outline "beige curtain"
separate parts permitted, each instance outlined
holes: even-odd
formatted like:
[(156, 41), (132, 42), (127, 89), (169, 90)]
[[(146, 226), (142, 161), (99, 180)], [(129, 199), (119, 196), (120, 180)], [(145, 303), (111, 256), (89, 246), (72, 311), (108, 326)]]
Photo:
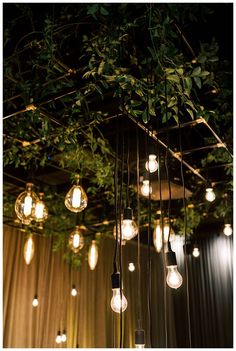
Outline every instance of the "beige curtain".
[[(28, 267), (23, 259), (24, 233), (4, 225), (3, 250), (3, 295), (4, 347), (15, 348), (46, 348), (67, 347), (71, 348), (77, 345), (81, 348), (106, 348), (119, 347), (119, 316), (110, 309), (110, 301), (112, 296), (111, 285), (112, 268), (115, 240), (111, 237), (103, 237), (99, 246), (99, 258), (95, 271), (90, 271), (84, 250), (82, 265), (80, 271), (71, 271), (68, 264), (63, 259), (63, 252), (52, 252), (53, 239), (35, 235), (35, 254), (31, 263)], [(123, 249), (123, 273), (124, 293), (128, 301), (128, 307), (123, 316), (123, 323), (124, 347), (129, 348), (134, 347), (134, 331), (137, 325), (138, 287), (137, 254), (137, 242), (129, 242)], [(152, 320), (152, 347), (165, 347), (163, 269), (161, 255), (151, 251), (152, 273), (152, 302), (151, 306)], [(147, 347), (149, 342), (149, 325), (147, 291), (148, 282), (147, 271), (147, 247), (141, 246), (141, 261), (142, 273), (141, 277), (142, 289), (141, 294), (143, 327), (146, 331), (147, 337)], [(176, 340), (173, 313), (172, 293), (167, 290), (168, 347), (176, 347)], [(55, 338), (59, 329), (62, 331), (65, 327), (67, 334), (67, 342), (58, 346), (55, 342)], [(32, 300), (37, 291), (39, 302), (38, 308), (32, 307)], [(72, 297), (70, 292), (74, 283), (80, 293), (76, 297)], [(133, 262), (137, 268), (133, 273), (128, 270), (128, 262)]]

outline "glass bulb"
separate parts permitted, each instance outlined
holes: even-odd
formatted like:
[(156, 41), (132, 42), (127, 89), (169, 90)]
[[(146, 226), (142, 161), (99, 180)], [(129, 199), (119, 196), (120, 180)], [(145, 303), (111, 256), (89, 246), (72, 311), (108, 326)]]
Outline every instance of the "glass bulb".
[(178, 271), (177, 269), (177, 265), (175, 266), (167, 266), (168, 272), (167, 276), (166, 281), (169, 287), (174, 288), (172, 289), (176, 289), (178, 288), (182, 285), (183, 279), (181, 275)]
[[(161, 227), (160, 220), (157, 220), (157, 223), (154, 229), (153, 236), (153, 241), (155, 248), (157, 252), (160, 252), (162, 248), (162, 232)], [(175, 240), (175, 234), (172, 228), (170, 228), (169, 223), (165, 223), (164, 226), (164, 242), (167, 243), (169, 234), (169, 227), (170, 229), (170, 237), (169, 241), (171, 242)]]
[(20, 194), (19, 195), (16, 200), (15, 205), (15, 211), (17, 216), (22, 222), (22, 223), (27, 225), (31, 223), (32, 217), (32, 212), (35, 207), (38, 198), (35, 192), (32, 191), (32, 188), (33, 184), (31, 183), (27, 183), (26, 186), (26, 190)]
[(157, 156), (153, 154), (151, 154), (149, 155), (149, 159), (145, 164), (145, 166), (146, 170), (150, 172), (150, 173), (154, 173), (158, 168), (158, 163), (156, 159)]
[(88, 262), (91, 270), (94, 270), (96, 266), (98, 259), (98, 249), (96, 243), (96, 241), (94, 240), (92, 240), (91, 246), (90, 246), (88, 254)]
[(62, 339), (60, 331), (59, 331), (57, 335), (55, 340), (57, 344), (60, 344), (62, 341)]
[(143, 183), (141, 187), (141, 191), (142, 195), (147, 197), (148, 195), (149, 197), (149, 193), (152, 194), (152, 188), (149, 182), (149, 180), (143, 180)]
[(35, 247), (32, 235), (30, 235), (26, 241), (24, 245), (24, 259), (27, 265), (29, 265), (32, 260), (34, 255)]
[(81, 231), (80, 230), (78, 225), (76, 225), (75, 229), (70, 235), (69, 242), (69, 246), (75, 254), (76, 253), (77, 253), (83, 248), (84, 244), (84, 239)]
[(61, 340), (62, 342), (66, 342), (67, 338), (66, 333), (66, 331), (64, 330), (61, 336)]
[(111, 304), (110, 304), (113, 311), (117, 313), (120, 313), (120, 307), (123, 313), (126, 309), (128, 305), (128, 303), (122, 291), (122, 299), (120, 293), (120, 288), (116, 288), (118, 289), (112, 289), (113, 293), (112, 299), (111, 300)]
[(77, 177), (77, 184), (73, 186), (72, 187), (68, 192), (66, 195), (65, 200), (65, 205), (67, 208), (69, 210), (76, 213), (83, 211), (87, 206), (88, 202), (88, 199), (86, 194), (83, 188), (79, 185), (78, 186), (79, 180)]
[(71, 295), (74, 297), (77, 296), (78, 293), (77, 290), (73, 284), (73, 286), (71, 291)]
[(200, 252), (198, 247), (194, 247), (193, 250), (192, 255), (196, 258), (200, 256)]
[(33, 298), (32, 305), (33, 307), (37, 307), (39, 303), (38, 300), (37, 295), (35, 295), (34, 300)]
[(225, 224), (223, 231), (226, 236), (228, 236), (232, 235), (233, 231), (231, 225), (232, 224)]
[(132, 263), (129, 263), (128, 268), (130, 272), (131, 272), (135, 271), (135, 267), (134, 263), (130, 262)]
[(212, 202), (215, 200), (216, 196), (213, 190), (213, 188), (206, 188), (206, 193), (205, 197), (207, 201)]
[[(135, 237), (138, 233), (138, 227), (136, 223), (133, 219), (122, 219), (122, 225), (121, 223), (122, 233), (122, 244), (125, 244), (127, 240), (130, 240)], [(120, 240), (120, 224), (118, 221), (118, 240)], [(116, 226), (115, 225), (113, 231), (113, 235), (116, 239)], [(123, 218), (123, 214), (122, 217)]]
[(45, 221), (48, 217), (48, 210), (43, 200), (43, 193), (39, 193), (39, 198), (36, 202), (35, 208), (33, 209), (32, 213), (32, 217), (34, 218), (36, 222), (41, 222)]

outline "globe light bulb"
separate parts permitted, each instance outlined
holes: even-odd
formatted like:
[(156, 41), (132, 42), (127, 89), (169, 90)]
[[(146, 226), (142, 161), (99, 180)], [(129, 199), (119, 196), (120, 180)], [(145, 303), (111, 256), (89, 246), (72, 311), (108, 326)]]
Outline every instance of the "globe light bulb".
[(124, 295), (123, 291), (121, 291), (120, 286), (120, 273), (118, 272), (114, 273), (113, 273), (111, 277), (112, 283), (112, 290), (113, 294), (110, 305), (111, 305), (112, 310), (117, 313), (124, 312), (126, 309), (128, 305), (128, 303), (126, 298)]
[(205, 197), (207, 201), (212, 202), (215, 200), (216, 196), (213, 190), (213, 188), (209, 187), (210, 188), (206, 188), (206, 192)]
[(66, 342), (67, 340), (66, 331), (64, 330), (61, 336), (61, 340), (62, 342)]
[(145, 164), (145, 166), (146, 170), (150, 172), (150, 173), (154, 173), (158, 168), (158, 163), (156, 159), (157, 156), (155, 154), (151, 154), (149, 155), (149, 159)]
[(32, 305), (33, 307), (37, 307), (38, 305), (39, 304), (37, 295), (35, 295), (33, 301), (32, 300)]
[(30, 235), (26, 241), (24, 245), (24, 259), (27, 265), (29, 265), (30, 264), (32, 260), (34, 255), (35, 247), (32, 235)]
[(196, 246), (193, 248), (192, 255), (196, 258), (200, 256), (200, 252), (198, 247)]
[(86, 208), (88, 203), (88, 199), (86, 194), (84, 190), (79, 184), (79, 176), (77, 176), (76, 183), (76, 185), (73, 185), (66, 195), (65, 200), (65, 205), (67, 208), (69, 210), (75, 213), (81, 212), (82, 211)]
[(226, 236), (228, 236), (232, 235), (233, 231), (231, 224), (225, 224), (223, 231)]
[[(120, 242), (120, 236), (123, 236), (122, 237), (122, 244), (124, 244), (127, 242), (126, 241), (130, 240), (135, 237), (138, 233), (138, 227), (136, 223), (133, 218), (133, 212), (131, 208), (129, 207), (128, 207), (124, 209), (124, 211), (121, 222), (121, 235), (120, 234), (120, 224), (118, 221), (118, 239)], [(113, 233), (113, 234), (116, 239), (116, 226), (114, 226)]]
[(77, 296), (78, 293), (76, 288), (74, 284), (72, 287), (71, 294), (73, 297)]
[(166, 281), (168, 286), (174, 289), (176, 289), (180, 287), (182, 285), (183, 279), (177, 268), (177, 264), (175, 252), (172, 251), (169, 242), (168, 246), (168, 250), (170, 250), (166, 252), (166, 261), (168, 273), (167, 274)]
[(135, 267), (134, 263), (130, 262), (132, 263), (129, 263), (128, 268), (130, 272), (131, 272), (135, 271)]
[(60, 344), (62, 341), (61, 333), (59, 330), (55, 340), (57, 344)]
[(36, 222), (44, 222), (48, 217), (48, 210), (43, 200), (43, 197), (44, 193), (39, 193), (39, 198), (36, 202), (35, 207), (32, 212), (32, 216), (34, 220), (35, 219)]
[(89, 249), (88, 254), (88, 261), (90, 269), (93, 270), (95, 269), (98, 259), (98, 248), (96, 244), (96, 241), (94, 240), (93, 239)]
[(19, 195), (16, 200), (15, 205), (15, 211), (17, 216), (22, 222), (22, 223), (27, 225), (31, 223), (32, 217), (32, 212), (35, 207), (38, 198), (35, 192), (32, 191), (32, 188), (33, 184), (31, 183), (27, 183), (26, 186), (26, 190), (20, 194)]
[(83, 248), (84, 244), (84, 239), (81, 230), (80, 231), (78, 224), (77, 226), (76, 224), (75, 229), (70, 235), (69, 242), (69, 246), (74, 253), (77, 253)]
[(143, 183), (140, 190), (141, 190), (142, 195), (147, 197), (148, 195), (149, 197), (149, 193), (152, 194), (152, 188), (150, 184), (149, 180), (143, 180)]
[(145, 348), (145, 331), (143, 329), (139, 329), (135, 331), (135, 348)]

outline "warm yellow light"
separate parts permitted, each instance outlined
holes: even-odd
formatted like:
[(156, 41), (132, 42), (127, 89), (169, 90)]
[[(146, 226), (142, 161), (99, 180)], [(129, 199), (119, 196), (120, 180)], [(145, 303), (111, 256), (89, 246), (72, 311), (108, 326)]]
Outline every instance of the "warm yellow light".
[(55, 340), (57, 344), (60, 344), (62, 341), (60, 330), (57, 335)]
[(48, 217), (48, 211), (46, 206), (43, 200), (43, 193), (39, 193), (39, 198), (36, 202), (35, 208), (33, 209), (32, 213), (33, 219), (37, 220), (35, 221), (38, 222), (44, 222)]
[(78, 292), (74, 285), (73, 286), (71, 291), (71, 295), (74, 297), (77, 296)]
[(125, 311), (128, 305), (128, 304), (127, 300), (122, 291), (122, 296), (121, 298), (120, 292), (120, 288), (116, 288), (118, 289), (112, 289), (113, 293), (113, 295), (111, 301), (111, 307), (114, 312), (119, 313), (121, 309), (123, 313)]
[[(153, 236), (153, 243), (157, 252), (160, 252), (162, 248), (162, 233), (160, 220), (157, 220), (157, 223), (154, 229)], [(167, 243), (169, 234), (169, 230), (170, 232), (170, 237), (169, 241), (172, 242), (175, 240), (175, 234), (172, 228), (171, 229), (167, 221), (169, 220), (165, 218), (164, 221), (164, 242)]]
[(79, 184), (79, 176), (77, 176), (77, 184), (73, 186), (72, 187), (68, 192), (66, 195), (65, 200), (65, 205), (67, 208), (69, 210), (76, 213), (83, 211), (87, 206), (88, 202), (88, 199), (86, 194), (84, 190)]
[(145, 344), (141, 345), (142, 344), (137, 344), (136, 343), (135, 348), (145, 348)]
[(150, 173), (154, 173), (158, 168), (158, 163), (156, 159), (157, 156), (155, 154), (151, 154), (149, 155), (149, 159), (145, 164), (145, 166), (146, 170), (150, 172)]
[(75, 207), (76, 208), (80, 207), (81, 203), (81, 191), (79, 187), (75, 187), (73, 191), (72, 198), (72, 207)]
[(198, 247), (194, 247), (193, 250), (192, 255), (196, 258), (200, 256), (200, 252)]
[(140, 190), (141, 190), (142, 195), (147, 197), (148, 195), (149, 197), (149, 193), (152, 194), (152, 188), (149, 182), (149, 180), (143, 180), (143, 183)]
[(64, 330), (61, 336), (61, 340), (62, 342), (66, 342), (67, 340), (66, 331)]
[(134, 263), (130, 262), (132, 263), (129, 263), (128, 268), (130, 272), (131, 272), (135, 271), (135, 267)]
[(88, 254), (88, 262), (91, 270), (94, 270), (96, 266), (98, 259), (98, 249), (96, 243), (96, 241), (94, 240), (92, 240), (91, 246), (90, 246)]
[(33, 307), (37, 307), (39, 303), (38, 300), (37, 295), (35, 295), (34, 300), (33, 298), (32, 305)]
[(81, 231), (80, 230), (78, 225), (76, 225), (75, 230), (70, 234), (69, 243), (69, 247), (74, 251), (72, 252), (77, 253), (83, 248), (84, 244), (84, 239)]
[(35, 247), (32, 235), (30, 235), (26, 241), (24, 245), (24, 259), (27, 265), (29, 265), (32, 260), (34, 255)]
[(26, 190), (20, 194), (19, 195), (16, 200), (15, 205), (15, 211), (17, 216), (22, 222), (22, 223), (27, 225), (31, 223), (32, 217), (32, 212), (38, 199), (37, 195), (32, 191), (32, 188), (33, 184), (31, 183), (27, 183), (26, 186)]
[(182, 285), (183, 279), (181, 275), (178, 271), (177, 269), (177, 265), (175, 266), (167, 266), (168, 272), (167, 276), (166, 281), (169, 287), (176, 289), (180, 287)]
[(224, 229), (223, 231), (226, 236), (228, 236), (232, 235), (233, 231), (232, 226), (231, 228), (231, 224), (225, 224)]
[(213, 188), (206, 188), (206, 193), (205, 197), (207, 201), (212, 202), (215, 200), (216, 196), (213, 190)]

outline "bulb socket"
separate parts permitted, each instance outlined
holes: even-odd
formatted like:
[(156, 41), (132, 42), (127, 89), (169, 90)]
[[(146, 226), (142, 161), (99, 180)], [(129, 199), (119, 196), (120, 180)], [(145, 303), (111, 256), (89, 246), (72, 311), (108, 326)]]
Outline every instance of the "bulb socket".
[(111, 275), (112, 289), (116, 289), (120, 288), (120, 274), (121, 273), (118, 272), (114, 273)]
[(145, 345), (145, 331), (142, 329), (137, 329), (139, 330), (135, 330), (135, 345)]
[(125, 220), (132, 220), (133, 216), (133, 210), (129, 207), (128, 207), (124, 209), (123, 218)]
[(175, 252), (171, 251), (167, 251), (165, 255), (166, 255), (166, 264), (167, 268), (169, 266), (177, 266), (177, 263), (176, 256)]

